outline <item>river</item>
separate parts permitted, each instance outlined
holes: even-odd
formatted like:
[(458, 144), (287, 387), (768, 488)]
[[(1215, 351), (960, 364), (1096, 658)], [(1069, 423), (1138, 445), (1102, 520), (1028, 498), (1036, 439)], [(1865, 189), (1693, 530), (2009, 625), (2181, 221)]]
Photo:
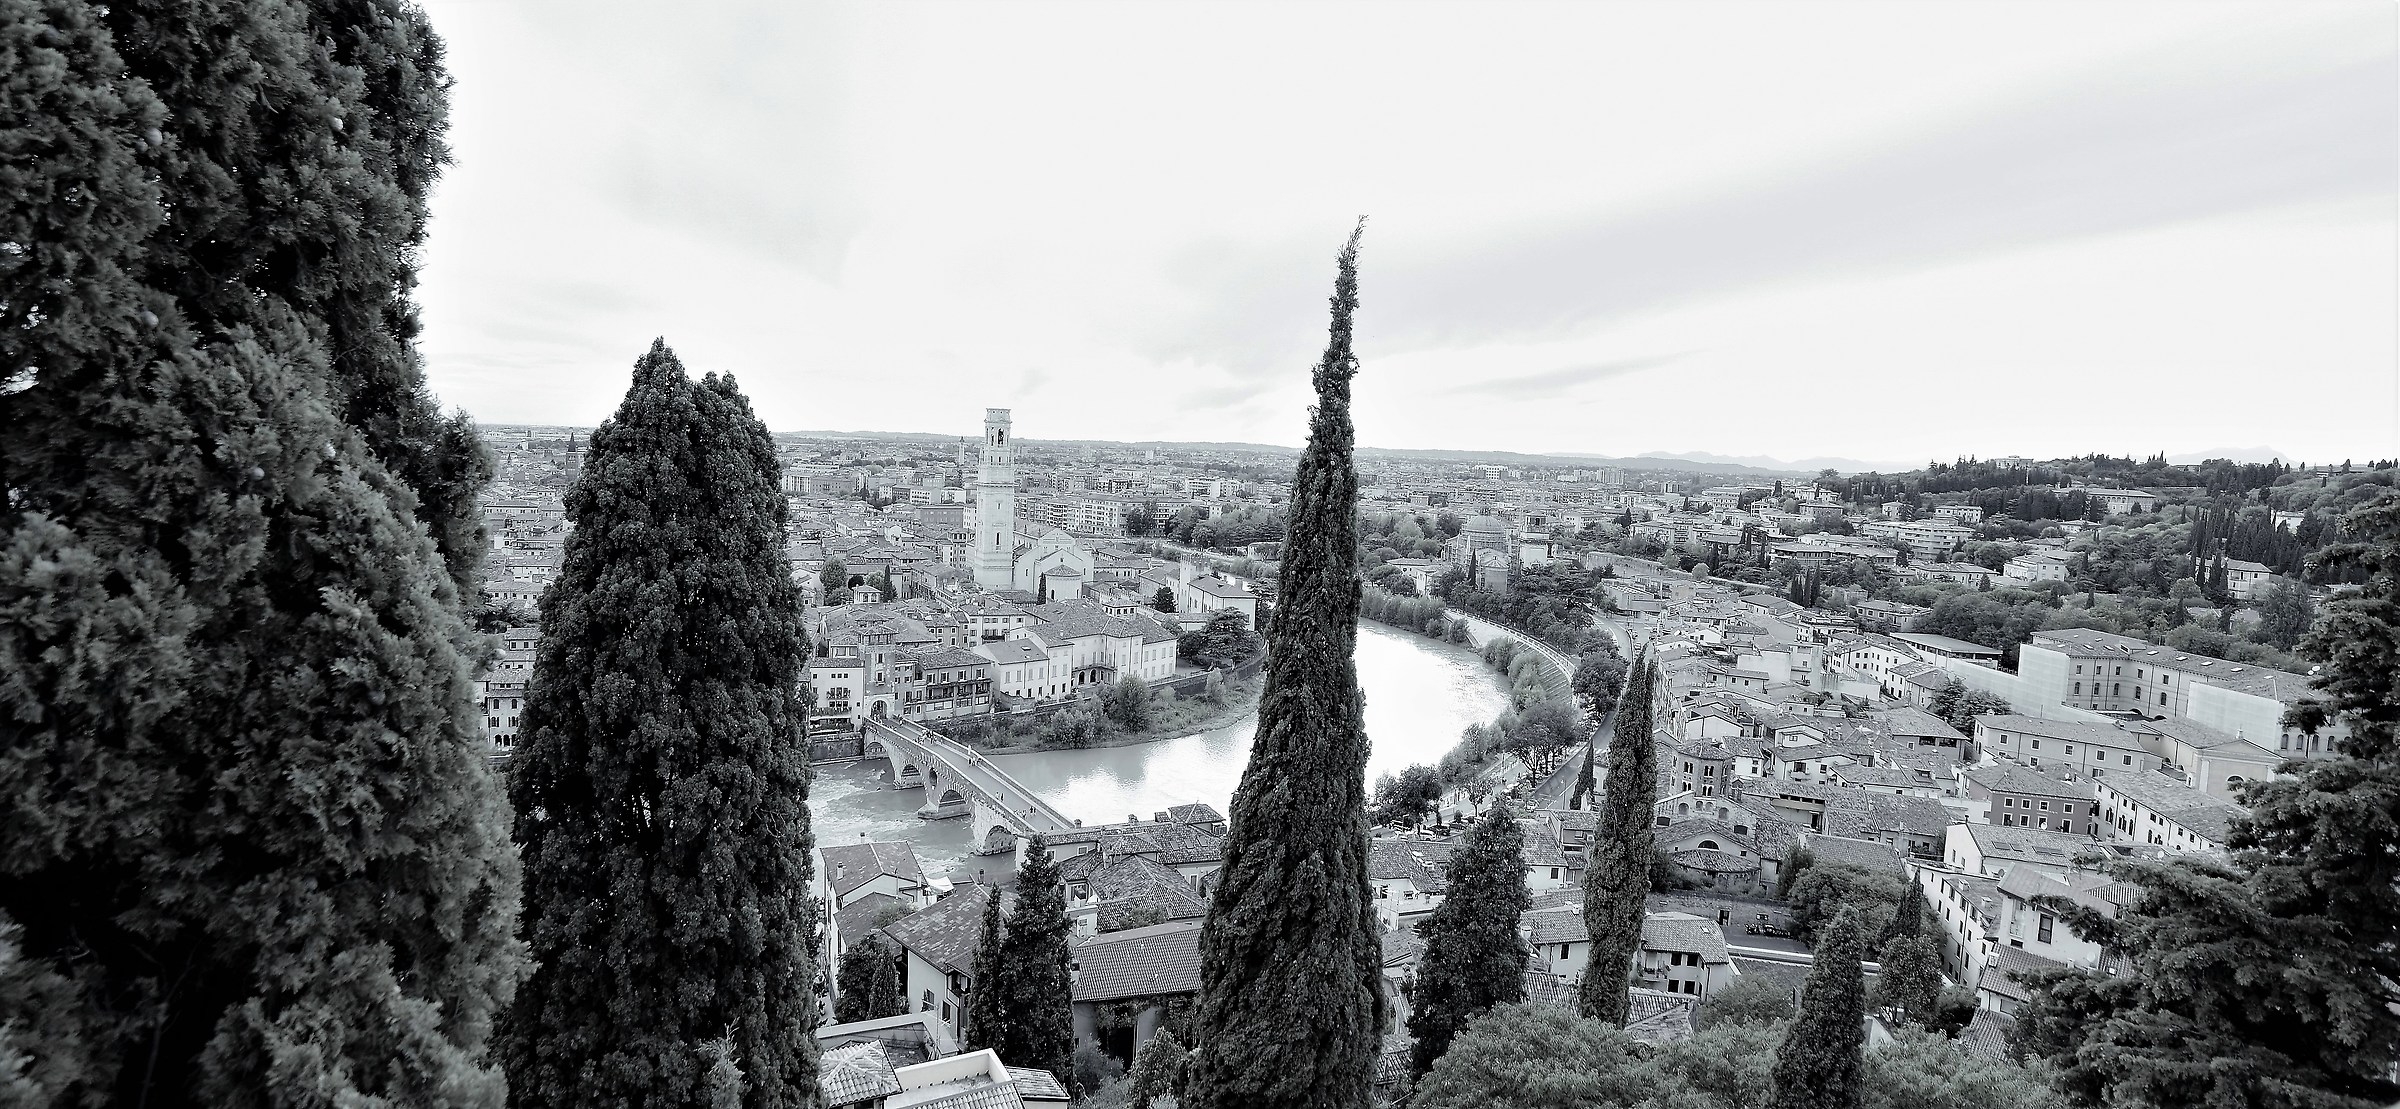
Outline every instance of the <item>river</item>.
[[(1072, 817), (1094, 824), (1150, 817), (1171, 805), (1198, 802), (1225, 812), (1246, 764), (1255, 727), (1255, 715), (1217, 729), (1148, 744), (1080, 751), (1042, 751), (996, 756), (990, 761)], [(1362, 622), (1356, 655), (1371, 746), (1367, 781), (1414, 763), (1434, 763), (1451, 749), (1467, 725), (1491, 721), (1508, 705), (1506, 688), (1473, 650)], [(878, 759), (818, 768), (810, 803), (817, 841), (827, 844), (867, 839), (911, 842), (928, 874), (964, 877), (993, 862), (971, 856), (966, 820), (920, 821), (913, 814), (922, 801), (919, 790), (889, 790), (887, 767)]]

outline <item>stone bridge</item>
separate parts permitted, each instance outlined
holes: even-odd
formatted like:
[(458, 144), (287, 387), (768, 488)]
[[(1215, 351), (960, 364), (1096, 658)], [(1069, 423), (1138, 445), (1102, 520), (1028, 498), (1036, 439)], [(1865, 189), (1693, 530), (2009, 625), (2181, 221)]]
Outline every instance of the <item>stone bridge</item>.
[(917, 814), (923, 819), (971, 818), (971, 840), (978, 855), (1014, 851), (1021, 841), (1036, 833), (1054, 835), (1074, 828), (1076, 823), (967, 746), (907, 720), (875, 716), (866, 721), (865, 741), (869, 751), (888, 760), (894, 788), (924, 788), (926, 801)]

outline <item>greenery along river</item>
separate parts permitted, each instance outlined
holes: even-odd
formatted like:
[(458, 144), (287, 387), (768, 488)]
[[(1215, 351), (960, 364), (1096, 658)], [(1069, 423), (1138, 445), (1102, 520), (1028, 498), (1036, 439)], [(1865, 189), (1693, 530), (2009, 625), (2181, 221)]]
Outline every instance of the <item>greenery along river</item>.
[[(1148, 744), (1101, 749), (1032, 752), (994, 756), (990, 761), (1076, 819), (1098, 823), (1150, 816), (1174, 804), (1200, 802), (1224, 812), (1248, 759), (1256, 719), (1254, 715), (1217, 729)], [(1366, 723), (1373, 746), (1367, 781), (1414, 763), (1433, 764), (1449, 751), (1467, 725), (1489, 722), (1507, 707), (1507, 690), (1473, 650), (1362, 622), (1356, 657), (1366, 701)], [(929, 875), (971, 874), (992, 862), (970, 856), (966, 820), (924, 821), (914, 817), (920, 790), (888, 790), (888, 769), (878, 759), (819, 769), (810, 797), (818, 843), (856, 842), (861, 837), (912, 842)]]

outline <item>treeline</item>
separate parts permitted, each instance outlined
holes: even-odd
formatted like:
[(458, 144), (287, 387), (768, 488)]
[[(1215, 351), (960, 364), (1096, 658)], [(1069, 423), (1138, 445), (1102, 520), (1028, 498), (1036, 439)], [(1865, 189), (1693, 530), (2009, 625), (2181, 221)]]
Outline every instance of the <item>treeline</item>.
[(1840, 491), (1845, 498), (1861, 504), (1923, 495), (2002, 491), (2010, 487), (2060, 486), (2077, 480), (2130, 487), (2172, 487), (2197, 489), (2210, 494), (2242, 494), (2272, 486), (2294, 474), (2293, 466), (2284, 462), (2246, 463), (2217, 459), (2182, 465), (2168, 464), (2161, 455), (2138, 460), (2097, 454), (2079, 458), (2019, 467), (2003, 466), (1988, 460), (1963, 458), (1951, 463), (1931, 463), (1924, 469), (1889, 475), (1871, 472), (1844, 477), (1820, 477), (1819, 484)]

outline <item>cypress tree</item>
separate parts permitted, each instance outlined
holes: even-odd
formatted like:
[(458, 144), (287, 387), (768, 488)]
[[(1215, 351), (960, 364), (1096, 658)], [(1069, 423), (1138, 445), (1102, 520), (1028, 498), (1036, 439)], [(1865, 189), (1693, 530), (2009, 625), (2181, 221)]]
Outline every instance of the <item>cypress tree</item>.
[(1002, 977), (1004, 934), (999, 892), (987, 889), (978, 945), (972, 964), (971, 980), (961, 1041), (968, 1050), (987, 1048), (998, 1050), (1007, 1043), (1007, 1026)]
[(901, 1015), (905, 1010), (895, 953), (880, 937), (869, 937), (851, 945), (841, 958), (839, 978), (840, 990), (835, 1003), (835, 1022), (844, 1023)]
[(510, 784), (528, 875), (525, 933), (539, 962), (503, 1026), (500, 1044), (514, 1105), (527, 1109), (697, 1102), (705, 1086), (698, 1044), (727, 1035), (743, 1065), (751, 1109), (816, 1104), (810, 841), (799, 668), (807, 654), (796, 587), (783, 556), (785, 514), (772, 441), (729, 377), (692, 381), (662, 340), (635, 364), (631, 386), (615, 416), (594, 433), (581, 476), (565, 497), (570, 531), (560, 576), (542, 598), (543, 639), (528, 692), (522, 744)]
[(2343, 542), (2319, 552), (2317, 570), (2359, 575), (2363, 588), (2328, 601), (2300, 647), (2318, 669), (2313, 684), (2325, 700), (2298, 705), (2284, 726), (2313, 733), (2335, 719), (2348, 726), (2334, 757), (2286, 762), (2276, 778), (2244, 787), (2250, 817), (2234, 823), (2228, 859), (2127, 860), (2108, 865), (2112, 876), (2141, 888), (2141, 897), (2109, 918), (2070, 904), (2050, 904), (2077, 934), (2125, 955), (2130, 973), (2048, 972), (2018, 1024), (2030, 1047), (2060, 1064), (2058, 1086), (2080, 1104), (2383, 1106), (2400, 1097), (2400, 1015), (2393, 1012), (2391, 982), (2400, 981), (2400, 493), (2388, 491), (2343, 516)]
[(1418, 929), (1426, 947), (1410, 994), (1411, 1072), (1421, 1077), (1448, 1048), (1453, 1036), (1473, 1018), (1495, 1006), (1523, 1001), (1526, 948), (1517, 928), (1530, 901), (1522, 852), (1523, 833), (1505, 802), (1496, 804), (1452, 855), (1447, 866), (1447, 897)]
[(1357, 302), (1357, 251), (1363, 220), (1339, 255), (1329, 346), (1312, 373), (1318, 401), (1292, 487), (1278, 602), (1266, 626), (1267, 663), (1251, 755), (1233, 799), (1219, 880), (1201, 935), (1202, 985), (1186, 1097), (1196, 1109), (1342, 1108), (1366, 1106), (1384, 1018), (1379, 931), (1368, 880), (1365, 764), (1368, 746), (1353, 654), (1360, 595), (1350, 382), (1358, 367), (1350, 339)]
[(173, 198), (140, 263), (145, 282), (175, 297), (196, 329), (270, 328), (279, 317), (294, 316), (325, 355), (314, 371), (335, 416), (357, 428), (371, 454), (418, 496), (410, 511), (430, 532), (463, 595), (471, 597), (483, 540), (477, 493), (492, 474), (491, 462), (464, 416), (443, 417), (427, 388), (413, 344), (420, 327), (412, 293), (433, 183), (446, 162), (447, 89), (442, 46), (420, 10), (399, 0), (134, 0), (105, 6), (127, 71), (151, 87), (170, 109), (151, 162)]
[(1639, 950), (1654, 853), (1655, 754), (1651, 734), (1652, 668), (1644, 652), (1635, 658), (1617, 714), (1617, 733), (1611, 745), (1591, 862), (1585, 877), (1585, 915), (1592, 948), (1578, 991), (1582, 1015), (1622, 1027), (1629, 1013), (1632, 964)]
[(1798, 1013), (1777, 1050), (1768, 1109), (1854, 1109), (1860, 1102), (1859, 1080), (1863, 1063), (1865, 1000), (1861, 962), (1864, 944), (1864, 923), (1855, 909), (1844, 909), (1836, 918), (1817, 952), (1801, 993)]
[(1018, 872), (1015, 903), (1008, 916), (998, 973), (1004, 1034), (996, 1045), (1002, 1058), (1013, 1065), (1046, 1070), (1067, 1083), (1072, 1083), (1073, 1032), (1069, 940), (1072, 927), (1066, 916), (1064, 887), (1043, 835), (1036, 834), (1025, 847), (1026, 857)]
[[(284, 295), (291, 272), (264, 265), (182, 269), (190, 242), (323, 218), (306, 236), (312, 260), (359, 248), (350, 205), (325, 205), (330, 177), (372, 192), (388, 171), (355, 149), (376, 126), (438, 130), (438, 119), (377, 115), (439, 109), (438, 81), (414, 105), (349, 97), (356, 74), (320, 54), (313, 11), (283, 3), (191, 5), (18, 0), (0, 6), (0, 241), (17, 245), (0, 278), (0, 665), (0, 945), (12, 948), (0, 995), (36, 1066), (11, 1075), (10, 1094), (67, 1104), (218, 1103), (493, 1104), (502, 1082), (484, 1058), (488, 1028), (522, 972), (512, 928), (519, 875), (473, 705), (469, 661), (482, 642), (461, 620), (457, 585), (416, 517), (425, 501), (326, 400), (340, 357), (325, 301)], [(240, 144), (213, 138), (233, 105), (253, 129)], [(204, 90), (167, 58), (203, 58), (218, 82)], [(347, 138), (323, 125), (336, 106), (361, 127)], [(429, 46), (420, 21), (389, 34)]]

